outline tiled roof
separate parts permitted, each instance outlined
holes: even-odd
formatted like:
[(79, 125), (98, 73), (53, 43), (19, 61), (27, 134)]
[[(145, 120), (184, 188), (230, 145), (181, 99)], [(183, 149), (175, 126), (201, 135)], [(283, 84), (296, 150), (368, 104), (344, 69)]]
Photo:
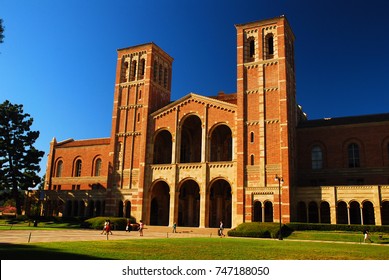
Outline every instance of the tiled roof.
[(384, 113), (382, 114), (374, 114), (368, 115), (352, 116), (344, 117), (328, 118), (302, 121), (298, 124), (298, 128), (322, 127), (331, 126), (346, 125), (361, 124), (368, 123), (385, 122), (389, 122), (389, 113)]

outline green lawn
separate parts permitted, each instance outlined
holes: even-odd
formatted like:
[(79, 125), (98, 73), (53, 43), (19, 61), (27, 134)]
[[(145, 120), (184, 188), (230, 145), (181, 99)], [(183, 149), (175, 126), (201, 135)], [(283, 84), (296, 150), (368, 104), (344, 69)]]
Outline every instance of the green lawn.
[(234, 238), (187, 238), (169, 239), (144, 239), (113, 241), (62, 242), (42, 243), (31, 243), (26, 245), (0, 244), (0, 254), (2, 259), (81, 259), (152, 260), (254, 260), (260, 259), (267, 260), (360, 260), (364, 259), (389, 260), (389, 246), (384, 246), (368, 244), (340, 243), (306, 242), (299, 241)]

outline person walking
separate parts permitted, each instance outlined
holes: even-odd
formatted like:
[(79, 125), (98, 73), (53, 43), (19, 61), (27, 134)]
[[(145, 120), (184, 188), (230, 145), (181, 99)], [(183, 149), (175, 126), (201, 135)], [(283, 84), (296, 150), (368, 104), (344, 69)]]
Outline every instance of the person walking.
[(139, 226), (139, 230), (140, 236), (144, 236), (143, 235), (144, 224), (142, 220), (140, 220)]
[(219, 235), (221, 238), (225, 236), (223, 232), (224, 230), (224, 226), (222, 221), (220, 221), (219, 228)]
[(368, 230), (366, 228), (363, 232), (364, 236), (364, 242), (365, 244), (367, 240), (369, 240), (371, 244), (372, 241), (370, 237), (370, 234)]
[(106, 234), (106, 227), (107, 229), (108, 220), (105, 220), (102, 232), (100, 233), (103, 234), (103, 233)]
[(177, 225), (175, 221), (173, 224), (173, 233), (177, 233), (176, 232)]

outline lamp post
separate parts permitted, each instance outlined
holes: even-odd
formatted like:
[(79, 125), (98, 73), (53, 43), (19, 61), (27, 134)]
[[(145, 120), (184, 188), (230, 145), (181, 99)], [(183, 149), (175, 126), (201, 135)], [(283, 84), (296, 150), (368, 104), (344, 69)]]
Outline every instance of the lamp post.
[(275, 181), (278, 181), (279, 197), (279, 240), (283, 240), (282, 235), (281, 228), (282, 230), (282, 223), (281, 206), (281, 183), (283, 183), (284, 182), (282, 177), (281, 177), (277, 175), (275, 177)]

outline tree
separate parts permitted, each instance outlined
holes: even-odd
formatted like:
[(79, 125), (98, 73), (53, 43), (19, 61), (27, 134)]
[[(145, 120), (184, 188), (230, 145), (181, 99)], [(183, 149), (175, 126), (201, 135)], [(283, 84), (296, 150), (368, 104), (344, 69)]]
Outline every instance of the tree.
[(3, 43), (4, 36), (3, 33), (4, 32), (3, 21), (4, 20), (0, 19), (0, 43)]
[(0, 191), (9, 190), (16, 204), (17, 214), (21, 214), (22, 200), (20, 196), (20, 191), (33, 187), (42, 180), (37, 174), (40, 170), (39, 162), (45, 153), (36, 149), (33, 145), (39, 136), (39, 131), (30, 131), (33, 120), (28, 113), (23, 113), (23, 105), (12, 104), (7, 100), (0, 105)]

